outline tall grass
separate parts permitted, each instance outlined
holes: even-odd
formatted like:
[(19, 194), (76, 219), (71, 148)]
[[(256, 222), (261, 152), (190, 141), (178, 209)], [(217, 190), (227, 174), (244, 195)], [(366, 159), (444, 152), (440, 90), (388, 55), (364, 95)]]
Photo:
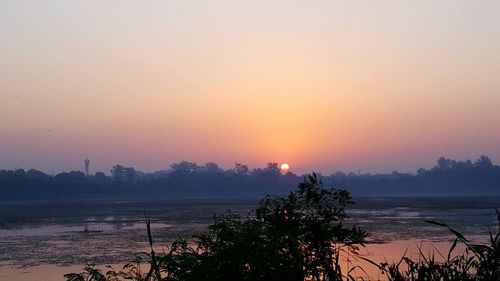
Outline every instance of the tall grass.
[[(496, 208), (498, 227), (495, 235), (489, 228), (489, 241), (485, 244), (481, 244), (473, 243), (460, 232), (452, 228), (444, 222), (440, 220), (425, 220), (425, 222), (438, 227), (447, 228), (455, 237), (446, 255), (444, 255), (436, 249), (432, 253), (425, 255), (420, 246), (417, 258), (411, 259), (405, 253), (399, 261), (394, 263), (383, 262), (378, 264), (366, 258), (362, 259), (376, 266), (380, 271), (390, 281), (442, 280), (443, 281), (461, 280), (463, 281), (474, 280), (495, 281), (500, 280), (500, 213)], [(465, 245), (465, 249), (462, 252), (456, 253), (458, 243)]]

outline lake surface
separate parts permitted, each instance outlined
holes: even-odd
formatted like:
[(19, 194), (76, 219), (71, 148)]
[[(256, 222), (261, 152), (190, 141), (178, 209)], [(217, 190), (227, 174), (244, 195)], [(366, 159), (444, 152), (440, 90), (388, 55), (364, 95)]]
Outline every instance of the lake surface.
[[(101, 201), (97, 200), (77, 201), (32, 201), (0, 202), (0, 280), (49, 280), (63, 280), (62, 274), (79, 270), (86, 262), (120, 265), (133, 259), (134, 254), (147, 249), (147, 237), (144, 219), (146, 213), (152, 218), (153, 235), (157, 251), (179, 237), (189, 238), (194, 234), (203, 232), (212, 220), (214, 214), (222, 214), (229, 211), (246, 216), (257, 206), (259, 199), (192, 198), (179, 200)], [(410, 255), (417, 251), (416, 246), (421, 244), (426, 248), (438, 247), (442, 249), (448, 247), (453, 238), (447, 230), (424, 223), (422, 219), (441, 219), (470, 238), (477, 241), (486, 240), (489, 228), (497, 229), (495, 207), (500, 207), (500, 197), (417, 197), (412, 198), (355, 198), (356, 204), (348, 208), (349, 217), (348, 224), (355, 224), (362, 227), (371, 233), (369, 245), (360, 252), (377, 261), (400, 259), (407, 247)]]

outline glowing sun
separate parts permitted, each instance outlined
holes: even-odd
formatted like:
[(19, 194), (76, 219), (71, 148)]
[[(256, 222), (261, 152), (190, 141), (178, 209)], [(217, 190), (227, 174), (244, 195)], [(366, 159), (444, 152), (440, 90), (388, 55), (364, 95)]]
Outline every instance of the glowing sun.
[(289, 165), (287, 163), (283, 163), (282, 165), (281, 163), (280, 169), (283, 171), (288, 171), (289, 169)]

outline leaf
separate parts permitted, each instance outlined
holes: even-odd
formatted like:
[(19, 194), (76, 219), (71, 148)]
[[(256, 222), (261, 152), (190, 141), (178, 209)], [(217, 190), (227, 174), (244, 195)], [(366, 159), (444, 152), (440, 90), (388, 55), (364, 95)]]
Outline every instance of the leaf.
[(67, 281), (85, 281), (85, 280), (82, 274), (72, 273), (68, 273), (70, 274), (64, 274), (64, 279), (65, 277)]
[(458, 238), (464, 242), (469, 242), (469, 240), (463, 236), (463, 234), (451, 228), (449, 228), (450, 231), (455, 234), (457, 238)]
[(453, 243), (449, 251), (447, 259), (449, 261), (451, 257), (451, 255), (457, 244), (458, 240), (458, 238), (456, 238)]
[(361, 256), (358, 257), (358, 258), (363, 260), (375, 266), (379, 269), (383, 271), (387, 271), (387, 269), (384, 269), (386, 268), (369, 259)]
[(443, 227), (448, 227), (447, 224), (440, 220), (422, 220), (425, 222), (429, 224), (430, 224)]
[(496, 208), (495, 208), (497, 216), (497, 220), (499, 225), (499, 234), (500, 232), (500, 211)]

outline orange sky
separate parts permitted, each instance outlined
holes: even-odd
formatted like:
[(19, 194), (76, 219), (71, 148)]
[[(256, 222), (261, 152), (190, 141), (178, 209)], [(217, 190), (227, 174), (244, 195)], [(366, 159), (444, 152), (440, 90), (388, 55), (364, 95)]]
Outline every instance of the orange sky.
[(438, 1), (344, 1), (319, 1), (204, 1), (105, 1), (1, 1), (0, 11), (0, 169), (37, 168), (49, 172), (82, 168), (84, 158), (91, 158), (93, 170), (109, 170), (113, 164), (119, 163), (150, 171), (167, 168), (171, 163), (186, 160), (201, 163), (213, 161), (227, 168), (240, 161), (256, 168), (270, 161), (290, 163), (291, 171), (300, 173), (313, 170), (325, 172), (360, 170), (370, 172), (413, 171), (420, 167), (429, 167), (440, 156), (462, 159), (489, 154), (497, 164), (500, 158), (500, 32), (499, 1)]

